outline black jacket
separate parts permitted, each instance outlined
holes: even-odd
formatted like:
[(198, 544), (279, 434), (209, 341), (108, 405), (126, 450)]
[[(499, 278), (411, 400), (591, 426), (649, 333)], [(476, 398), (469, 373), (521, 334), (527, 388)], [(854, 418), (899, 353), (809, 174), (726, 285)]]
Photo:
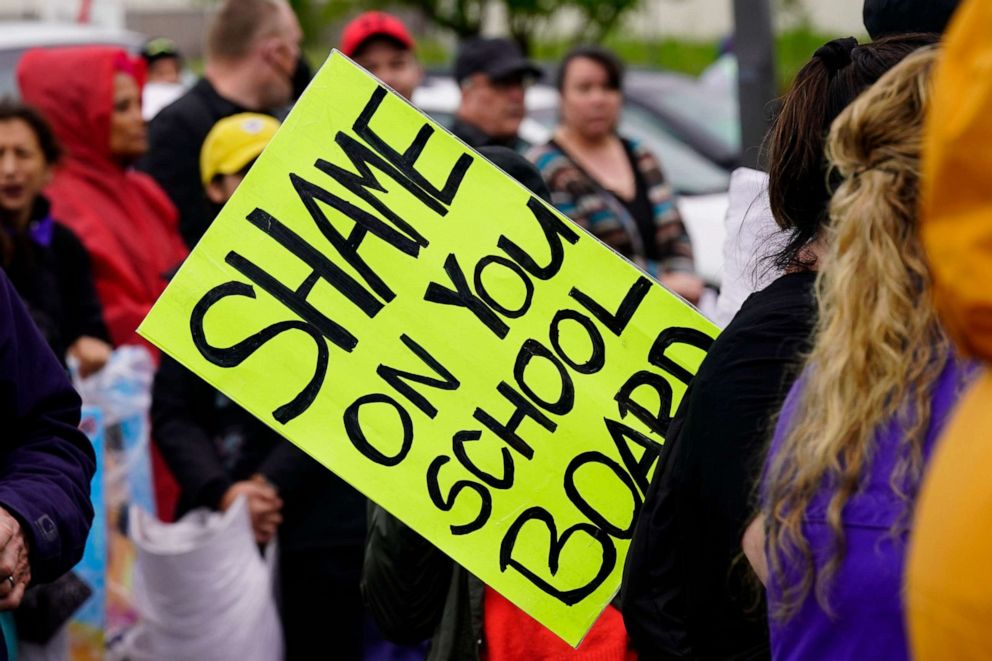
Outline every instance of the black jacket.
[(415, 644), (431, 638), (427, 661), (478, 661), (482, 639), (484, 584), (410, 528), (378, 506), (370, 503), (367, 538), (361, 588), (366, 605), (386, 639), (401, 644)]
[(9, 278), (28, 309), (34, 322), (60, 361), (64, 361), (67, 349), (81, 336), (89, 336), (109, 342), (109, 335), (102, 316), (102, 309), (95, 289), (88, 255), (85, 248), (73, 232), (50, 217), (48, 200), (39, 196), (33, 209), (27, 232), (9, 236), (12, 246), (11, 260), (7, 268)]
[(770, 657), (764, 594), (742, 555), (741, 538), (754, 513), (754, 491), (775, 415), (798, 372), (801, 355), (807, 349), (816, 314), (813, 296), (814, 272), (787, 274), (747, 299), (737, 315), (712, 346), (683, 399), (646, 498), (629, 551), (622, 590), (622, 610), (627, 629), (642, 659), (764, 659)]
[(0, 270), (0, 418), (5, 422), (0, 444), (0, 505), (19, 521), (30, 548), (30, 565), (33, 583), (53, 581), (73, 567), (81, 559), (94, 514), (90, 498), (90, 485), (96, 466), (92, 445), (80, 429), (80, 400), (64, 371), (39, 333), (6, 276)]
[(355, 545), (361, 545), (365, 535), (365, 500), (358, 492), (291, 443), (170, 357), (164, 355), (153, 386), (152, 418), (154, 439), (181, 488), (177, 517), (196, 507), (217, 508), (224, 493), (233, 483), (260, 473), (276, 486), (283, 501), (283, 522), (279, 530), (280, 546), (287, 549)]
[(475, 125), (467, 122), (456, 116), (453, 121), (450, 129), (453, 134), (472, 148), (477, 150), (484, 147), (506, 147), (522, 154), (531, 146), (527, 142), (515, 136), (511, 138), (503, 139), (492, 137)]
[(220, 95), (205, 78), (199, 81), (184, 95), (157, 114), (149, 124), (149, 150), (138, 164), (138, 168), (150, 174), (164, 190), (177, 208), (181, 233), (188, 246), (193, 247), (206, 230), (216, 214), (216, 209), (211, 208), (205, 195), (200, 172), (200, 152), (206, 136), (218, 120), (248, 110)]

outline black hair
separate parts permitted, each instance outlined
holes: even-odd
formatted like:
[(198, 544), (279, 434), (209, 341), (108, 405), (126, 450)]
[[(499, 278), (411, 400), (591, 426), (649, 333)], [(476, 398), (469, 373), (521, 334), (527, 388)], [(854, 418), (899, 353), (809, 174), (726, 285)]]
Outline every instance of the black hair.
[(19, 120), (27, 124), (34, 133), (47, 163), (52, 166), (59, 160), (62, 150), (49, 123), (39, 110), (12, 98), (8, 97), (0, 99), (0, 122)]
[(799, 72), (766, 139), (769, 171), (769, 196), (772, 213), (778, 225), (789, 233), (788, 240), (778, 253), (769, 257), (776, 268), (809, 268), (813, 264), (803, 258), (803, 250), (829, 221), (828, 208), (833, 191), (839, 182), (830, 178), (825, 151), (826, 141), (832, 122), (858, 96), (908, 55), (922, 47), (936, 43), (940, 38), (933, 34), (907, 34), (882, 38), (874, 42), (860, 45), (852, 38), (832, 40), (817, 50), (813, 57)]
[(583, 58), (592, 60), (601, 66), (606, 71), (608, 88), (615, 90), (622, 91), (625, 72), (625, 68), (621, 59), (612, 51), (596, 45), (580, 45), (569, 50), (563, 58), (558, 69), (555, 84), (560, 93), (563, 89), (568, 67), (574, 59)]

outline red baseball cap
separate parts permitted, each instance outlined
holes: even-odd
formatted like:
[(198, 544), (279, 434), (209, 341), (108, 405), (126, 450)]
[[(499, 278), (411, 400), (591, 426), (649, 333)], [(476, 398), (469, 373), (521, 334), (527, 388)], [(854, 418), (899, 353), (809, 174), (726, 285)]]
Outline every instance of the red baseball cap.
[(415, 44), (405, 25), (395, 16), (379, 11), (369, 11), (361, 14), (346, 25), (342, 33), (340, 46), (339, 50), (350, 58), (367, 41), (373, 37), (387, 37), (412, 50)]

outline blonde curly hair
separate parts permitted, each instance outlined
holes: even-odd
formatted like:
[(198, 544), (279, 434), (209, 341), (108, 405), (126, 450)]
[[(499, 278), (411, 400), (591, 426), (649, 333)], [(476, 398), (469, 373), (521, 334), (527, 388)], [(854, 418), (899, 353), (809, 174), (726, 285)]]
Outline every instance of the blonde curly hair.
[[(931, 280), (918, 232), (918, 198), (923, 124), (930, 97), (930, 75), (939, 51), (933, 46), (908, 56), (847, 108), (832, 124), (826, 155), (843, 180), (830, 201), (831, 223), (826, 233), (828, 252), (816, 282), (819, 316), (796, 414), (766, 474), (764, 506), (770, 575), (779, 598), (773, 616), (785, 621), (795, 614), (812, 589), (820, 606), (829, 614), (828, 590), (846, 552), (842, 515), (846, 502), (860, 489), (879, 426), (895, 418), (905, 431), (899, 459), (889, 481), (894, 492), (907, 503), (905, 520), (898, 522), (895, 535), (904, 531), (923, 467), (923, 446), (930, 419), (930, 390), (950, 356), (950, 345), (939, 323), (930, 295)], [(825, 484), (832, 490), (826, 515), (833, 539), (827, 562), (817, 571), (802, 524), (808, 505)], [(803, 569), (798, 581), (783, 570), (799, 561)]]

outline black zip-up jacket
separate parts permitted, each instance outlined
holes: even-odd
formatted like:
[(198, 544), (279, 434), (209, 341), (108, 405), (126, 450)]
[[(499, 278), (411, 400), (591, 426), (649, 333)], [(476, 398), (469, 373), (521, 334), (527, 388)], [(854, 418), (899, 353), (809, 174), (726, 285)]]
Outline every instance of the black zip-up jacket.
[(180, 233), (190, 249), (196, 244), (216, 215), (216, 209), (211, 207), (204, 193), (200, 170), (200, 152), (207, 135), (216, 122), (226, 117), (249, 110), (220, 95), (206, 78), (199, 81), (184, 95), (158, 113), (149, 124), (148, 136), (149, 150), (137, 165), (139, 169), (152, 176), (167, 194), (178, 210)]
[(799, 369), (802, 354), (807, 350), (816, 314), (813, 292), (815, 272), (786, 274), (746, 300), (738, 314), (713, 344), (684, 397), (642, 508), (628, 555), (621, 595), (625, 625), (642, 659), (768, 659), (770, 655), (764, 593), (742, 555), (741, 539), (754, 513), (754, 493), (774, 419)]

